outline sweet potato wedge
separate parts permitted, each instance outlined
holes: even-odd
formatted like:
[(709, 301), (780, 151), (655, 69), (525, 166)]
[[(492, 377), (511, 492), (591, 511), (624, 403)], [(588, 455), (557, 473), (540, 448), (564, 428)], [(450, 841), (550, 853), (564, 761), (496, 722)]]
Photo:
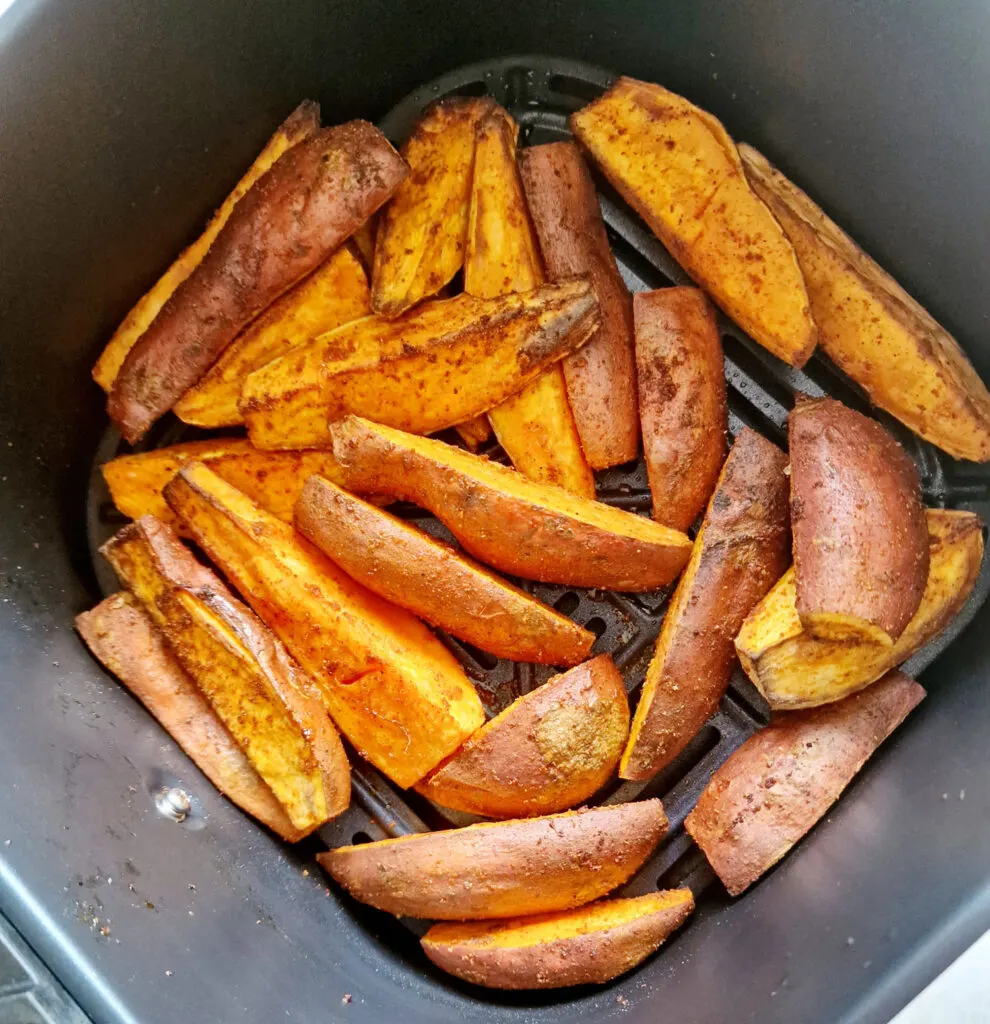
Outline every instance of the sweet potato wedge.
[(689, 274), (732, 319), (772, 353), (795, 367), (805, 364), (815, 346), (816, 331), (804, 282), (792, 245), (771, 213), (750, 187), (734, 143), (716, 118), (663, 87), (621, 77), (604, 96), (571, 116), (571, 128), (613, 184)]
[[(464, 291), (482, 297), (493, 297), (512, 292), (527, 292), (543, 283), (545, 279), (537, 242), (529, 217), (516, 160), (517, 126), (503, 109), (497, 108), (478, 121), (464, 269)], [(561, 367), (553, 366), (505, 401), (489, 410), (488, 416), (498, 440), (517, 470), (533, 480), (556, 484), (591, 499), (595, 493), (594, 477), (585, 459), (569, 401)]]
[(465, 294), (452, 299), (428, 302), (393, 320), (372, 316), (344, 326), (248, 375), (239, 404), (253, 442), (260, 448), (291, 448), (325, 446), (330, 442), (329, 423), (352, 412), (423, 434), (453, 426), (500, 402), (585, 341), (598, 326), (598, 303), (587, 281), (575, 280), (494, 299), (481, 299)]
[(861, 689), (904, 661), (943, 630), (962, 608), (978, 577), (983, 555), (983, 525), (979, 517), (971, 512), (930, 509), (926, 511), (930, 553), (928, 581), (918, 610), (892, 647), (868, 642), (818, 641), (804, 632), (797, 611), (793, 568), (787, 572), (747, 617), (734, 643), (743, 669), (775, 710), (790, 710), (816, 706), (841, 699)]
[(767, 593), (787, 565), (789, 534), (785, 453), (747, 427), (737, 437), (725, 463), (704, 518), (687, 567), (668, 608), (648, 671), (619, 770), (621, 778), (647, 780), (671, 762), (715, 711), (736, 665), (733, 637), (755, 604)]
[(576, 274), (590, 274), (602, 311), (602, 326), (587, 345), (561, 362), (569, 400), (586, 459), (593, 469), (604, 469), (636, 458), (640, 428), (636, 412), (636, 379), (633, 346), (632, 306), (630, 295), (620, 275), (608, 241), (594, 184), (578, 147), (569, 141), (529, 147), (520, 152), (520, 169), (525, 193), (549, 279), (560, 280)]
[(345, 486), (359, 492), (406, 498), (434, 513), (471, 555), (502, 571), (534, 580), (625, 591), (648, 591), (673, 581), (688, 560), (692, 542), (683, 534), (626, 511), (585, 499), (552, 485), (539, 484), (510, 469), (435, 440), (411, 435), (352, 416), (333, 426), (334, 452), (346, 475)]
[(807, 286), (812, 312), (819, 329), (821, 346), (832, 360), (865, 390), (871, 401), (927, 440), (957, 458), (981, 462), (990, 461), (990, 394), (957, 342), (810, 199), (754, 149), (742, 144), (739, 150), (751, 185), (775, 215), (794, 247)]
[(485, 721), (481, 701), (455, 659), (425, 625), (404, 610), (372, 594), (301, 537), (292, 527), (267, 513), (201, 463), (185, 465), (166, 488), (165, 497), (186, 528), (316, 682), (329, 714), (360, 754), (402, 786), (411, 786), (455, 749)]
[(207, 428), (238, 425), (244, 421), (237, 404), (245, 381), (250, 373), (277, 358), (344, 324), (370, 314), (370, 297), (366, 274), (358, 259), (348, 246), (342, 246), (321, 266), (277, 301), (247, 327), (226, 349), (207, 374), (175, 404), (174, 413), (185, 422)]
[(918, 609), (928, 577), (928, 534), (917, 469), (902, 448), (881, 425), (830, 398), (812, 399), (799, 395), (788, 422), (791, 469), (791, 510), (797, 610), (805, 631), (821, 640), (870, 640), (890, 647)]
[(123, 528), (100, 549), (126, 587), (142, 604), (180, 662), (287, 813), (294, 827), (305, 834), (346, 809), (350, 798), (350, 768), (343, 746), (311, 683), (275, 637), (224, 585), (214, 573), (198, 562), (166, 525), (149, 516)]
[(130, 593), (120, 591), (75, 618), (76, 628), (95, 657), (140, 700), (216, 788), (235, 804), (290, 842), (298, 841), (305, 833), (294, 827), (287, 814), (197, 686), (176, 659), (145, 611)]
[(279, 296), (319, 266), (369, 216), (388, 199), (408, 172), (405, 164), (376, 128), (360, 120), (323, 131), (291, 148), (241, 199), (202, 260), (176, 289), (126, 357), (115, 380), (108, 401), (108, 413), (127, 441), (134, 442), (201, 378), (242, 329)]
[(623, 803), (536, 818), (474, 825), (339, 848), (316, 856), (319, 862), (354, 898), (396, 915), (445, 920), (472, 920), (536, 914), (576, 907), (598, 898), (627, 881), (647, 859), (668, 827), (659, 799), (631, 803)]
[(434, 295), (453, 278), (464, 262), (472, 168), (474, 163), (476, 126), (481, 117), (496, 107), (488, 98), (449, 98), (433, 104), (425, 112), (401, 150), (411, 172), (380, 217), (374, 255), (372, 302), (374, 311), (388, 317), (396, 317), (424, 299)]
[(731, 895), (739, 895), (786, 854), (826, 813), (870, 756), (925, 696), (923, 687), (896, 670), (872, 686), (841, 701), (812, 710), (784, 714), (774, 719), (769, 727), (754, 734), (718, 769), (685, 822), (686, 831), (694, 838)]
[(509, 818), (542, 815), (572, 808), (586, 801), (609, 779), (621, 755), (629, 730), (629, 705), (622, 677), (607, 653), (567, 671), (521, 697), (470, 737), (463, 746), (416, 787), (420, 793), (445, 807), (494, 818)]
[(469, 450), (475, 451), (492, 436), (491, 425), (486, 415), (481, 414), (457, 425), (456, 429)]
[(374, 214), (355, 230), (351, 242), (369, 276), (373, 269), (375, 242), (378, 224), (378, 214)]
[(640, 410), (644, 450), (655, 520), (679, 530), (688, 530), (708, 502), (726, 456), (727, 406), (723, 353), (713, 311), (704, 294), (695, 288), (666, 288), (636, 295), (633, 301)]
[(390, 513), (365, 502), (320, 476), (312, 476), (304, 487), (295, 510), (295, 527), (351, 576), (363, 582), (371, 591), (419, 616), (431, 624), (502, 658), (528, 662), (573, 665), (587, 657), (596, 636), (550, 607)]
[(315, 135), (320, 129), (320, 106), (312, 101), (304, 101), (279, 127), (251, 166), (222, 204), (198, 239), (185, 249), (153, 287), (135, 305), (113, 335), (94, 366), (92, 376), (105, 392), (109, 392), (124, 360), (133, 346), (150, 325), (176, 289), (201, 262), (238, 203), (260, 177), (264, 175), (285, 152), (300, 142)]

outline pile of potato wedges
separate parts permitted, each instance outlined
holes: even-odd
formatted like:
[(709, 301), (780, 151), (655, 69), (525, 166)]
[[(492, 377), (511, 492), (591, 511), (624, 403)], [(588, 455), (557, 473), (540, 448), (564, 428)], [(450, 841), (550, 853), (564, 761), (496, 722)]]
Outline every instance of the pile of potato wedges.
[[(443, 970), (480, 986), (527, 989), (605, 982), (643, 962), (687, 919), (695, 903), (688, 888), (610, 900), (650, 857), (669, 827), (659, 799), (595, 803), (612, 779), (649, 781), (680, 755), (717, 708), (739, 664), (775, 714), (717, 770), (684, 824), (731, 895), (740, 894), (802, 838), (925, 693), (897, 667), (947, 626), (967, 601), (983, 561), (983, 524), (970, 512), (924, 507), (917, 468), (882, 424), (830, 398), (798, 395), (788, 423), (788, 453), (748, 427), (729, 439), (726, 383), (716, 305), (778, 359), (799, 367), (820, 347), (883, 410), (955, 458), (990, 461), (990, 396), (954, 339), (757, 151), (736, 145), (716, 118), (662, 87), (624, 78), (570, 119), (575, 141), (520, 148), (518, 124), (490, 98), (445, 98), (429, 107), (399, 151), (366, 121), (322, 129), (317, 105), (304, 102), (281, 126), (203, 232), (128, 315), (93, 368), (114, 424), (133, 445), (167, 412), (200, 429), (244, 428), (169, 447), (120, 455), (102, 467), (115, 506), (133, 520), (102, 548), (123, 589), (76, 619), (81, 636), (226, 796), (286, 840), (298, 841), (349, 807), (352, 760), (366, 760), (400, 788), (483, 820), (461, 827), (339, 848), (319, 855), (320, 864), (354, 898), (391, 914), (434, 921), (421, 945)], [(621, 674), (607, 652), (593, 657), (594, 634), (518, 585), (518, 579), (634, 593), (673, 587), (652, 660), (632, 714)], [(591, 168), (609, 180), (697, 284), (630, 295), (618, 271), (599, 208)], [(558, 667), (559, 673), (488, 720), (474, 686), (435, 629), (503, 658)], [(653, 517), (597, 502), (594, 474), (643, 454)], [(399, 499), (431, 512), (458, 542), (443, 544), (388, 508)], [(507, 461), (477, 454), (494, 436)]]

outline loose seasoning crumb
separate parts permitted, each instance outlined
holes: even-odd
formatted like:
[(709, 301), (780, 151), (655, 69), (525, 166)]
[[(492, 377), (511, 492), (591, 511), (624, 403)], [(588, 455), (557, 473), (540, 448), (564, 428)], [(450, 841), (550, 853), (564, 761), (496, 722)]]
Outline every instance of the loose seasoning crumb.
[(170, 969), (166, 969), (165, 972), (166, 976), (170, 978), (172, 977), (174, 972)]
[(621, 995), (617, 995), (615, 1000), (618, 1005), (624, 1006), (628, 1006), (628, 999)]
[(353, 996), (349, 993), (345, 993), (342, 998), (341, 1002), (344, 1004), (350, 1004), (353, 1000)]

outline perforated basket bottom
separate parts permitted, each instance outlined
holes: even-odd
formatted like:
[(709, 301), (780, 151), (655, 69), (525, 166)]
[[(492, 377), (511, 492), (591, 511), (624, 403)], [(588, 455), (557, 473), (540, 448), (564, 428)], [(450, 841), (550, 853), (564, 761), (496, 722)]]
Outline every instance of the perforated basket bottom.
[[(920, 469), (925, 500), (931, 506), (970, 509), (986, 518), (990, 512), (990, 476), (985, 468), (956, 463), (868, 404), (863, 394), (819, 354), (800, 372), (771, 357), (724, 316), (719, 316), (728, 385), (730, 434), (748, 425), (785, 448), (785, 421), (796, 391), (815, 396), (827, 394), (876, 417), (902, 442)], [(647, 796), (661, 796), (672, 829), (653, 857), (617, 895), (634, 895), (673, 885), (689, 885), (697, 897), (714, 879), (703, 857), (683, 830), (682, 823), (715, 769), (751, 734), (768, 720), (767, 704), (739, 670), (718, 710), (675, 762), (648, 783), (610, 783), (598, 794), (597, 802), (611, 803)], [(489, 95), (505, 106), (519, 122), (521, 146), (568, 139), (567, 116), (601, 93), (614, 76), (591, 66), (552, 58), (528, 57), (496, 60), (466, 67), (435, 80), (407, 96), (380, 121), (381, 128), (396, 144), (404, 140), (425, 105), (447, 95)], [(610, 652), (623, 673), (632, 701), (637, 697), (662, 619), (668, 593), (628, 595), (517, 582), (597, 634), (593, 653)], [(353, 806), (319, 833), (330, 847), (468, 823), (475, 818), (437, 808), (414, 793), (399, 790), (368, 765), (355, 758)], [(687, 277), (651, 233), (606, 183), (596, 178), (606, 225), (623, 278), (634, 292), (687, 282)], [(492, 714), (546, 680), (555, 669), (503, 661), (444, 635)], [(98, 467), (125, 449), (115, 430), (108, 430), (97, 452), (88, 498), (88, 536), (97, 576), (107, 595), (119, 588), (111, 570), (98, 554), (98, 547), (126, 521), (113, 507)], [(650, 504), (644, 465), (641, 461), (597, 474), (598, 497), (607, 503), (649, 516)], [(968, 604), (947, 631), (920, 652), (904, 668), (913, 675), (929, 665), (972, 618), (990, 590), (990, 571), (985, 564)], [(154, 448), (203, 435), (169, 418), (157, 427), (141, 447)], [(398, 511), (432, 533), (451, 539), (438, 522), (420, 509), (402, 506)], [(503, 460), (501, 449), (490, 447), (486, 454)], [(407, 922), (416, 933), (426, 929), (422, 922)]]

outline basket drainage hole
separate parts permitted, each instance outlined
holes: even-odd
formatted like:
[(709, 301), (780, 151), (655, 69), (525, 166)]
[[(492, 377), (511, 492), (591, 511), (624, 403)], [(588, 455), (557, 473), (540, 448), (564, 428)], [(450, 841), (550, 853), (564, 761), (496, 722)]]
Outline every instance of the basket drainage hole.
[(571, 615), (577, 608), (580, 602), (579, 596), (570, 590), (561, 595), (554, 603), (554, 608), (564, 615)]
[(603, 618), (596, 616), (591, 619), (585, 624), (585, 628), (594, 633), (597, 639), (601, 638), (608, 628), (606, 622)]
[(352, 845), (361, 845), (369, 843), (373, 841), (370, 835), (363, 831), (356, 831), (352, 837)]

